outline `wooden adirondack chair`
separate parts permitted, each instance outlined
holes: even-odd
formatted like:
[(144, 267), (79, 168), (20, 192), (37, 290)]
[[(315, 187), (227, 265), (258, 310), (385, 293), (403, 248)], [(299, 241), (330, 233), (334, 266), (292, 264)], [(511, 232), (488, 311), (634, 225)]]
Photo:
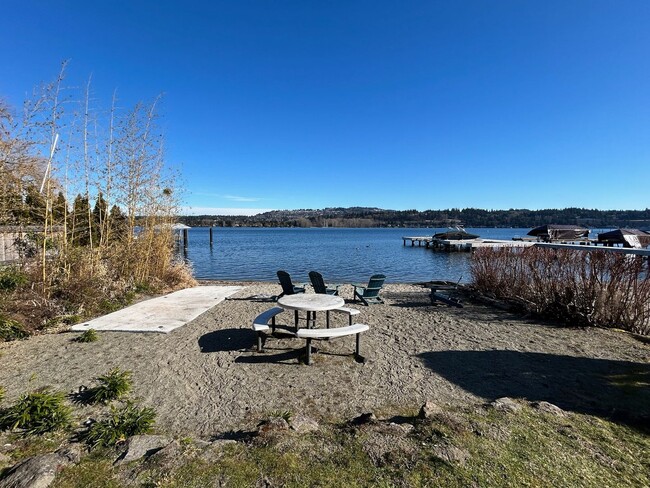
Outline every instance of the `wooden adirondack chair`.
[(299, 293), (304, 293), (305, 291), (304, 285), (302, 286), (297, 286), (293, 284), (290, 275), (286, 271), (280, 270), (276, 272), (283, 291), (278, 297), (279, 298), (285, 295), (291, 295)]
[(312, 285), (316, 294), (321, 294), (338, 295), (338, 289), (341, 284), (331, 285), (331, 288), (326, 285), (323, 278), (321, 274), (315, 271), (309, 272), (309, 277)]
[(384, 283), (386, 276), (382, 274), (377, 274), (370, 277), (369, 281), (367, 286), (363, 285), (354, 284), (354, 301), (358, 298), (367, 306), (373, 304), (384, 303), (382, 299), (380, 298), (379, 293)]

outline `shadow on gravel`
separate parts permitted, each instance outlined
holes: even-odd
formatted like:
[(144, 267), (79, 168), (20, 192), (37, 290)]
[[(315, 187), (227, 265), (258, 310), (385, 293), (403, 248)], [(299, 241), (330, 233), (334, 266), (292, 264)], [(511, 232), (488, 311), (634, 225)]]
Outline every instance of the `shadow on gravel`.
[[(389, 304), (392, 306), (404, 308), (429, 307), (433, 310), (444, 308), (455, 308), (445, 303), (437, 300), (432, 303), (429, 290), (424, 290), (420, 292), (386, 293), (381, 295), (392, 302)], [(441, 294), (449, 298), (459, 299), (464, 304), (463, 296), (453, 292), (452, 293), (444, 292)]]
[(277, 364), (290, 364), (295, 366), (303, 354), (303, 350), (284, 350), (278, 353), (271, 353), (267, 347), (265, 354), (264, 352), (249, 356), (240, 356), (235, 359), (235, 363), (256, 364), (274, 363)]
[(602, 416), (646, 430), (650, 430), (650, 364), (621, 361), (504, 350), (484, 351), (432, 351), (417, 355), (428, 368), (471, 393), (491, 400), (501, 397), (521, 398), (530, 401), (548, 401), (565, 410)]
[(94, 388), (89, 388), (83, 385), (78, 388), (78, 391), (71, 393), (67, 395), (69, 400), (73, 403), (79, 405), (90, 405), (93, 403), (92, 399), (94, 392)]
[(230, 328), (215, 331), (205, 334), (198, 339), (198, 344), (202, 353), (210, 353), (245, 350), (251, 348), (255, 341), (255, 335), (253, 331), (249, 329)]

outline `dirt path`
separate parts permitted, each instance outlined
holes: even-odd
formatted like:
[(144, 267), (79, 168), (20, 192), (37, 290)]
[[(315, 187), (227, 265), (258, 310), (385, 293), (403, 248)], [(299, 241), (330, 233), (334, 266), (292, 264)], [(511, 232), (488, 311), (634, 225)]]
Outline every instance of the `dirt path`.
[[(136, 396), (157, 409), (159, 429), (178, 435), (214, 436), (230, 430), (248, 429), (270, 411), (285, 410), (328, 419), (346, 418), (367, 411), (380, 412), (433, 399), (439, 403), (460, 404), (505, 396), (550, 401), (565, 409), (582, 412), (650, 414), (650, 347), (625, 333), (612, 330), (556, 328), (476, 304), (457, 309), (431, 305), (424, 289), (410, 285), (387, 285), (383, 294), (387, 304), (369, 307), (357, 306), (362, 312), (357, 321), (369, 324), (372, 328), (362, 336), (362, 351), (368, 362), (358, 365), (350, 355), (355, 345), (352, 337), (317, 343), (320, 350), (312, 367), (297, 363), (303, 340), (269, 338), (266, 354), (254, 353), (255, 336), (250, 325), (254, 316), (273, 305), (242, 299), (253, 295), (279, 293), (279, 285), (267, 283), (241, 283), (248, 287), (188, 324), (168, 334), (101, 332), (99, 342), (83, 344), (70, 341), (77, 333), (45, 335), (20, 342), (0, 344), (0, 383), (7, 391), (6, 405), (26, 391), (48, 385), (71, 393), (114, 367), (132, 370)], [(348, 317), (334, 316), (335, 325), (345, 325)], [(352, 287), (343, 287), (343, 298), (351, 299)], [(279, 322), (289, 323), (294, 315), (285, 313)], [(90, 414), (90, 407), (80, 407), (80, 414)]]

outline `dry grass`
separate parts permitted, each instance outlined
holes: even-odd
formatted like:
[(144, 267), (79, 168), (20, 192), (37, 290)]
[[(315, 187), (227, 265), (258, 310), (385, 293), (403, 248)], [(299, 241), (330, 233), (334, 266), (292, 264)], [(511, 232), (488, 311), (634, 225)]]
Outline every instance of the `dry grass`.
[(187, 266), (177, 260), (173, 245), (173, 237), (163, 232), (149, 232), (146, 238), (118, 241), (102, 246), (64, 246), (60, 243), (55, 243), (54, 251), (44, 262), (38, 257), (24, 261), (22, 269), (28, 279), (14, 290), (4, 294), (2, 304), (5, 314), (23, 324), (28, 330), (33, 331), (50, 328), (86, 317), (91, 317), (111, 312), (128, 305), (141, 293), (163, 293), (197, 284)]

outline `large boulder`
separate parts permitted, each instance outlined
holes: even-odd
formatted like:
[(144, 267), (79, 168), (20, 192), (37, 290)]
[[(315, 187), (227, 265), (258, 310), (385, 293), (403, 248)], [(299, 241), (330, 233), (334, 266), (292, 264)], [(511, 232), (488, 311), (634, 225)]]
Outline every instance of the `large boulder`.
[(0, 488), (47, 488), (54, 480), (57, 473), (65, 466), (79, 462), (81, 455), (81, 448), (75, 445), (60, 449), (56, 452), (32, 457), (20, 463), (10, 470), (8, 474), (0, 482)]

